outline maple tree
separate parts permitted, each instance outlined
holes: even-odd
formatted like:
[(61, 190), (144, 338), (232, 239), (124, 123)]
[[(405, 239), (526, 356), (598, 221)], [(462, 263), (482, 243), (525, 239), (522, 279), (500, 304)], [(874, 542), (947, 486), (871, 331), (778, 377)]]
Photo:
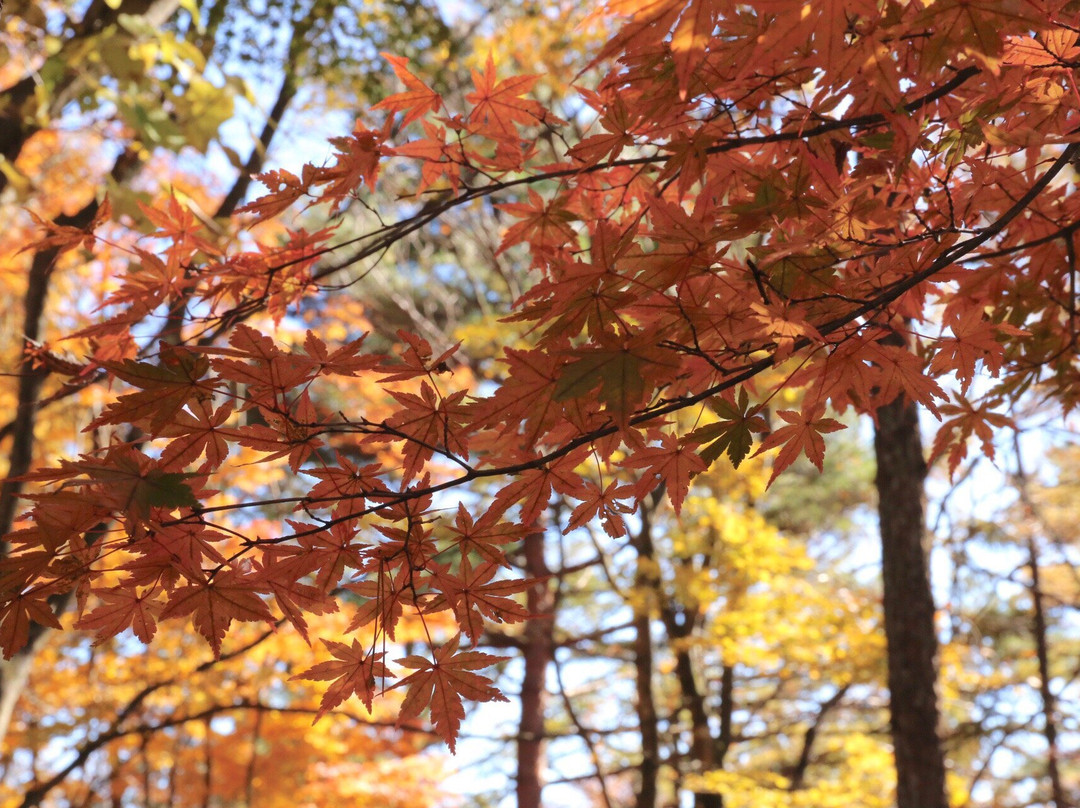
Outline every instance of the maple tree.
[[(576, 89), (596, 123), (583, 138), (566, 137), (576, 126), (529, 95), (538, 77), (502, 75), (493, 58), (474, 69), (474, 91), (451, 104), (395, 54), (386, 58), (404, 87), (367, 111), (325, 164), (261, 173), (267, 193), (246, 205), (223, 235), (177, 197), (143, 210), (155, 248), (112, 245), (103, 206), (74, 224), (42, 218), (43, 232), (25, 244), (39, 253), (126, 251), (133, 259), (91, 318), (70, 329), (79, 362), (47, 364), (51, 352), (26, 353), (64, 381), (52, 398), (109, 380), (117, 392), (88, 423), (108, 444), (17, 476), (31, 505), (6, 538), (15, 551), (3, 562), (0, 643), (9, 658), (26, 645), (33, 623), (54, 627), (53, 605), (72, 595), (82, 624), (104, 637), (128, 627), (149, 641), (158, 621), (184, 617), (218, 653), (232, 623), (286, 621), (307, 637), (309, 616), (345, 610), (346, 629), (325, 641), (327, 656), (299, 676), (328, 683), (322, 708), (405, 690), (404, 720), (430, 707), (433, 726), (453, 749), (464, 703), (502, 698), (478, 668), (495, 659), (473, 649), (485, 621), (521, 621), (528, 614), (512, 596), (527, 586), (500, 577), (507, 545), (532, 531), (554, 495), (573, 503), (568, 530), (598, 518), (609, 539), (627, 535), (627, 516), (660, 489), (678, 515), (697, 475), (772, 450), (772, 480), (802, 455), (821, 468), (827, 440), (847, 410), (878, 415), (902, 396), (943, 418), (933, 448), (956, 471), (974, 434), (992, 454), (991, 430), (1009, 424), (1001, 407), (1034, 386), (1068, 410), (1077, 402), (1073, 315), (1077, 90), (1072, 82), (1077, 20), (1066, 3), (777, 3), (759, 8), (659, 0), (609, 5), (622, 26), (595, 57), (596, 83)], [(472, 204), (511, 218), (496, 253), (527, 250), (532, 276), (507, 318), (499, 369), (477, 368), (461, 348), (402, 330), (389, 351), (371, 351), (356, 328), (331, 340), (312, 330), (299, 340), (274, 330), (350, 280), (362, 285), (364, 263)], [(331, 218), (380, 189), (388, 165), (418, 171), (415, 205), (401, 219), (353, 236), (293, 225), (292, 213)], [(239, 467), (249, 462), (292, 472), (282, 496), (248, 495), (233, 484)], [(407, 617), (429, 624), (428, 653), (389, 658), (382, 648)], [(145, 335), (163, 309), (181, 313), (160, 340)], [(560, 145), (555, 156), (536, 146), (541, 135)], [(281, 518), (252, 526), (255, 509)]]

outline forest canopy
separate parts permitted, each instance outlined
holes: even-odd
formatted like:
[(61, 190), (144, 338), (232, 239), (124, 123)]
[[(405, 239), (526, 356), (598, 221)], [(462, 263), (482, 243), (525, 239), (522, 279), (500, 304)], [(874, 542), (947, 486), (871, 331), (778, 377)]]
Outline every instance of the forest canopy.
[[(487, 772), (510, 783), (474, 799), (539, 807), (544, 793), (603, 805), (828, 806), (1070, 805), (1076, 797), (1075, 543), (1068, 528), (1078, 390), (1076, 253), (1080, 9), (1070, 2), (617, 0), (584, 8), (554, 2), (452, 10), (423, 2), (61, 0), (42, 6), (9, 2), (0, 36), (0, 277), (5, 282), (0, 493), (0, 717), (5, 798), (23, 806), (112, 799), (116, 805), (266, 803), (303, 783), (305, 804), (443, 804), (435, 760), (475, 742), (500, 749)], [(75, 692), (88, 679), (108, 695), (95, 701)], [(269, 764), (284, 748), (302, 749), (278, 772)]]

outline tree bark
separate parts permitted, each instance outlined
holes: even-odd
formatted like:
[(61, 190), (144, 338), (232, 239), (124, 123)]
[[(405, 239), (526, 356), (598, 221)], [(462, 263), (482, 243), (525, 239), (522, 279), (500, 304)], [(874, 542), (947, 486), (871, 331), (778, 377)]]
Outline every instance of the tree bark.
[(947, 808), (944, 757), (937, 731), (938, 719), (935, 658), (937, 646), (928, 560), (923, 544), (924, 534), (923, 484), (926, 472), (915, 404), (901, 397), (878, 410), (874, 445), (877, 464), (876, 484), (879, 496), (885, 624), (892, 735), (896, 768), (898, 808)]
[(647, 503), (641, 506), (641, 530), (631, 538), (638, 555), (637, 569), (635, 573), (635, 587), (644, 598), (644, 604), (637, 608), (634, 618), (634, 656), (636, 680), (636, 704), (641, 742), (642, 759), (639, 767), (640, 781), (636, 797), (636, 808), (655, 808), (657, 802), (660, 759), (659, 725), (653, 687), (654, 656), (651, 638), (651, 608), (657, 595), (655, 576), (652, 571), (652, 547), (650, 514)]
[(542, 804), (545, 722), (545, 709), (547, 700), (546, 677), (548, 667), (554, 655), (553, 618), (554, 598), (547, 578), (549, 571), (544, 556), (544, 533), (536, 529), (525, 537), (523, 547), (525, 561), (524, 570), (527, 577), (541, 579), (528, 590), (526, 596), (527, 609), (535, 617), (526, 623), (522, 643), (525, 670), (521, 690), (521, 717), (518, 730), (516, 793), (518, 808), (541, 808)]

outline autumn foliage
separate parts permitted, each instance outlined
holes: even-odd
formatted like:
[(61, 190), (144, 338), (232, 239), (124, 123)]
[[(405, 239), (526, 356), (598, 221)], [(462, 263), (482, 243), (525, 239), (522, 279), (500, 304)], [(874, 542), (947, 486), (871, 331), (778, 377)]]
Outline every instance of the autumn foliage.
[[(973, 435), (990, 454), (993, 430), (1009, 423), (1001, 405), (1031, 387), (1070, 410), (1080, 390), (1075, 359), (1075, 235), (1080, 217), (1075, 177), (1080, 98), (1073, 81), (1080, 17), (1062, 2), (780, 2), (745, 5), (703, 0), (615, 1), (604, 10), (618, 30), (593, 62), (602, 80), (576, 89), (591, 132), (581, 141), (560, 141), (568, 124), (529, 96), (537, 77), (503, 75), (493, 59), (477, 70), (464, 107), (454, 108), (394, 55), (385, 56), (404, 89), (371, 108), (325, 164), (260, 173), (266, 192), (239, 210), (226, 234), (177, 198), (143, 212), (157, 230), (137, 246), (93, 322), (68, 336), (83, 354), (73, 364), (39, 359), (71, 389), (97, 383), (116, 393), (86, 427), (110, 432), (109, 445), (25, 474), (29, 508), (7, 539), (15, 552), (0, 565), (0, 644), (9, 657), (25, 644), (31, 622), (60, 627), (51, 603), (74, 592), (81, 627), (103, 640), (128, 629), (151, 643), (161, 620), (187, 620), (217, 654), (234, 622), (289, 623), (307, 639), (311, 616), (343, 611), (345, 629), (318, 642), (323, 657), (295, 678), (325, 683), (321, 714), (355, 695), (366, 705), (400, 688), (402, 722), (428, 711), (434, 728), (453, 749), (466, 703), (504, 699), (482, 671), (500, 658), (474, 650), (485, 624), (530, 619), (517, 597), (529, 584), (506, 577), (506, 550), (535, 528), (554, 492), (575, 502), (567, 530), (597, 518), (610, 538), (627, 535), (627, 515), (658, 490), (680, 511), (694, 477), (714, 463), (740, 464), (750, 453), (772, 452), (772, 479), (803, 455), (819, 468), (843, 412), (872, 413), (902, 394), (939, 417), (934, 452), (956, 469)], [(274, 331), (314, 298), (333, 297), (342, 274), (462, 205), (494, 204), (508, 219), (499, 251), (527, 250), (533, 282), (509, 312), (498, 378), (480, 379), (463, 349), (400, 332), (390, 353), (369, 351), (365, 334), (285, 341)], [(419, 177), (412, 211), (374, 231), (342, 240), (331, 220), (346, 203), (377, 191), (384, 166), (397, 161), (413, 166)], [(85, 228), (43, 221), (33, 249), (112, 250), (107, 208)], [(228, 483), (241, 465), (287, 465), (296, 487), (276, 496), (238, 497)], [(425, 649), (394, 660), (385, 651), (404, 621), (421, 628)], [(564, 143), (556, 163), (536, 147), (540, 135)], [(301, 212), (328, 225), (311, 232), (296, 223)]]

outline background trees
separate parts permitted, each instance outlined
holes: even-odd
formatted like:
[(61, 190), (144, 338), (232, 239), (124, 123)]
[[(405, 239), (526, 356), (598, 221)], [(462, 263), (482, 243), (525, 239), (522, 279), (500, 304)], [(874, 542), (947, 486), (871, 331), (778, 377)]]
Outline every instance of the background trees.
[[(945, 419), (932, 446), (959, 473), (972, 435), (992, 454), (992, 430), (1040, 395), (1068, 409), (1074, 400), (1072, 59), (1076, 36), (1070, 9), (1033, 4), (990, 9), (976, 20), (964, 4), (738, 7), (660, 1), (582, 27), (541, 5), (514, 19), (478, 20), (479, 55), (428, 7), (273, 6), (274, 36), (235, 5), (66, 9), (11, 31), (20, 62), (6, 94), (5, 194), (34, 208), (38, 231), (15, 230), (6, 271), (25, 289), (20, 340), (11, 344), (10, 456), (1, 505), (10, 550), (0, 577), (5, 717), (18, 716), (8, 775), (23, 803), (111, 797), (119, 803), (256, 801), (262, 752), (284, 742), (304, 781), (420, 752), (433, 733), (455, 749), (471, 702), (489, 717), (508, 691), (519, 699), (517, 715), (490, 740), (511, 743), (515, 801), (536, 806), (553, 787), (605, 804), (765, 805), (881, 804), (889, 696), (902, 806), (1002, 799), (1069, 801), (1070, 777), (1049, 570), (1071, 557), (1024, 532), (1022, 562), (969, 586), (967, 547), (949, 537), (955, 590), (999, 598), (1010, 576), (1030, 581), (1005, 633), (1027, 626), (1035, 661), (1027, 726), (984, 692), (1017, 692), (1018, 681), (987, 674), (978, 620), (957, 607), (951, 633), (936, 627), (923, 545), (916, 403)], [(868, 475), (848, 475), (818, 524), (795, 488), (763, 490), (802, 455), (822, 469), (825, 436), (856, 424), (849, 412), (874, 418), (884, 539), (885, 613), (876, 613), (875, 578), (859, 568)], [(266, 193), (235, 214), (296, 106), (323, 98), (362, 109), (315, 159), (265, 172)], [(16, 709), (35, 650), (54, 642), (57, 669), (126, 674), (112, 705), (72, 705), (60, 725), (52, 702)], [(395, 732), (344, 731), (333, 770), (309, 764), (310, 741), (288, 717), (375, 706)], [(209, 647), (191, 670), (206, 682), (189, 695), (127, 636), (188, 649), (187, 620)], [(250, 156), (223, 129), (246, 77), (271, 87)], [(547, 79), (509, 75), (514, 38), (542, 32)], [(1044, 775), (994, 761), (996, 743), (1015, 743), (1013, 763), (1040, 737), (1050, 751)], [(205, 184), (193, 149), (238, 169), (236, 183)], [(47, 631), (61, 616), (105, 644), (95, 650)], [(417, 63), (387, 56), (394, 79), (372, 79), (375, 49), (411, 50)], [(243, 772), (214, 756), (225, 737), (250, 749)], [(943, 724), (935, 720), (934, 646), (942, 640)], [(55, 166), (79, 167), (89, 182), (49, 186)], [(311, 800), (334, 800), (349, 783), (335, 775)], [(1034, 502), (1038, 483), (1022, 466), (1020, 502)], [(435, 79), (422, 62), (436, 52), (442, 68)], [(909, 722), (897, 705), (926, 707)], [(111, 205), (95, 193), (109, 175)]]

